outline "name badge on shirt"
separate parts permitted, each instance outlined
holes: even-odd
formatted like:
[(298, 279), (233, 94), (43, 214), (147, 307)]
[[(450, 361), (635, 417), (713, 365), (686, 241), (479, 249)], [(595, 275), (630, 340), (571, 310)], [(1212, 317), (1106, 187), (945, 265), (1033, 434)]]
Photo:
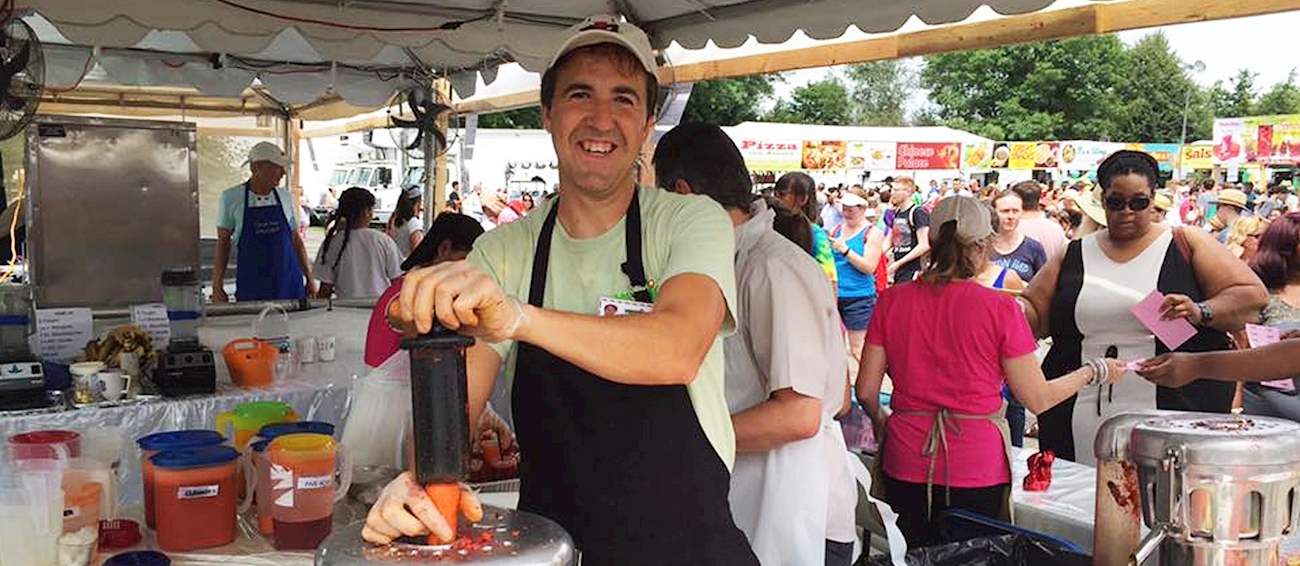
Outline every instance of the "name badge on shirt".
[(627, 300), (608, 297), (603, 297), (599, 299), (597, 315), (602, 316), (616, 316), (637, 313), (647, 313), (653, 311), (653, 304), (651, 303)]

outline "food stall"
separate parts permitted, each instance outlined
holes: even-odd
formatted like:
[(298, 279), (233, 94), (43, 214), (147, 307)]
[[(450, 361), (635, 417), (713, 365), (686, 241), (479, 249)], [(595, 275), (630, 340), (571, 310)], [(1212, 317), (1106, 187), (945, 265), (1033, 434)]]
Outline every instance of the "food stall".
[[(198, 318), (171, 318), (162, 270), (190, 267), (190, 238), (162, 238), (157, 231), (146, 237), (183, 256), (140, 276), (141, 296), (105, 295), (106, 304), (91, 303), (72, 293), (69, 304), (41, 303), (41, 293), (4, 295), (3, 316), (32, 312), (28, 320), (2, 319), (9, 326), (33, 325), (33, 334), (65, 348), (74, 362), (76, 341), (92, 336), (122, 372), (89, 370), (105, 387), (143, 368), (130, 367), (162, 349), (163, 339), (140, 352), (143, 336), (104, 333), (131, 321), (153, 340), (157, 331), (182, 332), (177, 321), (191, 322), (198, 346), (212, 352), (212, 392), (155, 399), (144, 392), (81, 404), (61, 394), (63, 404), (0, 414), (0, 428), (7, 438), (27, 432), (81, 426), (84, 436), (38, 434), (16, 440), (21, 449), (58, 456), (73, 450), (104, 455), (113, 481), (82, 481), (64, 490), (53, 470), (29, 468), (22, 488), (0, 482), (5, 496), (43, 494), (25, 501), (53, 501), (56, 493), (78, 503), (74, 514), (119, 506), (105, 518), (135, 520), (142, 538), (132, 539), (113, 524), (99, 526), (105, 550), (95, 556), (96, 541), (69, 540), (97, 563), (128, 550), (164, 550), (174, 563), (268, 564), (311, 563), (314, 553), (264, 537), (254, 510), (235, 506), (260, 478), (260, 470), (240, 469), (231, 450), (252, 450), (264, 440), (272, 462), (281, 452), (263, 425), (267, 406), (281, 410), (278, 416), (344, 426), (367, 380), (360, 356), (366, 306), (311, 302), (288, 305), (284, 315), (267, 305), (204, 306)], [(255, 117), (256, 126), (226, 127), (232, 131), (265, 133), (267, 120), (292, 157), (305, 130), (321, 136), (390, 125), (385, 109), (401, 89), (438, 82), (437, 92), (451, 103), (491, 83), (505, 60), (538, 72), (577, 15), (610, 9), (606, 3), (558, 2), (522, 13), (500, 2), (450, 11), (423, 2), (345, 4), (322, 13), (317, 3), (286, 1), (257, 3), (184, 1), (165, 4), (142, 0), (87, 4), (78, 0), (20, 0), (14, 6), (47, 42), (49, 69), (40, 112), (57, 116), (92, 114), (168, 120), (184, 138), (183, 121)], [(977, 4), (888, 2), (888, 9), (862, 11), (856, 2), (828, 2), (823, 11), (785, 3), (750, 1), (709, 10), (670, 2), (640, 2), (625, 15), (648, 28), (660, 48), (674, 41), (688, 47), (741, 45), (753, 35), (761, 42), (781, 42), (798, 28), (817, 38), (838, 37), (849, 23), (874, 33), (896, 30), (915, 15), (928, 24), (952, 24), (969, 18)], [(1150, 26), (1184, 17), (1107, 18), (1103, 7), (1087, 6), (1085, 10), (1054, 15), (1053, 27), (1019, 23), (1039, 35), (978, 34), (978, 42), (943, 41), (910, 36), (906, 47), (871, 51), (876, 58), (976, 47), (979, 41), (1000, 42), (1104, 31), (1097, 22), (1127, 21)], [(896, 169), (917, 171), (958, 161), (960, 140), (902, 140), (914, 146), (893, 157)], [(276, 345), (269, 372), (263, 364), (256, 387), (218, 352), (242, 336)], [(167, 531), (183, 521), (162, 520), (149, 530), (149, 485), (178, 488), (154, 491), (159, 517), (180, 518), (183, 499), (201, 500), (205, 513), (184, 524), (194, 532)], [(350, 500), (327, 506), (331, 513), (286, 523), (323, 522), (349, 533), (364, 506)], [(279, 444), (284, 452), (303, 452), (336, 464), (345, 459), (334, 443), (317, 438)], [(1039, 11), (1052, 2), (1004, 0), (979, 17), (986, 20)], [(27, 216), (32, 230), (33, 284), (43, 286), (40, 251), (43, 240), (41, 210)], [(442, 203), (444, 169), (426, 146), (427, 197)], [(233, 541), (211, 544), (207, 513), (238, 521)], [(69, 508), (54, 504), (24, 510), (44, 527), (58, 529)], [(102, 272), (68, 271), (62, 281), (106, 288), (112, 283)], [(885, 150), (867, 145), (872, 138), (850, 138), (864, 143), (844, 148), (844, 156), (886, 160)], [(186, 430), (223, 432), (222, 445), (197, 444), (199, 435), (156, 437)], [(190, 485), (183, 481), (197, 469), (213, 472), (216, 484)], [(348, 483), (328, 469), (305, 484), (320, 486)], [(117, 261), (138, 251), (135, 243), (97, 254)], [(4, 540), (35, 540), (5, 522)], [(123, 183), (119, 189), (152, 192), (165, 185)], [(816, 164), (834, 163), (835, 155), (817, 144)], [(503, 107), (462, 102), (457, 109), (469, 112)], [(173, 193), (173, 206), (190, 207), (194, 197)], [(82, 240), (82, 253), (98, 242), (99, 231)], [(53, 276), (69, 266), (61, 262), (44, 270)], [(110, 499), (102, 495), (109, 484), (122, 488)], [(359, 122), (333, 122), (378, 111)], [(363, 547), (355, 537), (344, 542), (349, 550)], [(510, 506), (509, 494), (488, 502)], [(43, 160), (35, 178), (48, 180)], [(92, 527), (76, 522), (71, 535)], [(1204, 9), (1204, 2), (1194, 0), (1188, 9)], [(61, 392), (77, 389), (71, 377)], [(19, 546), (0, 543), (0, 554)], [(292, 184), (301, 161), (289, 169)], [(229, 412), (230, 427), (217, 424)], [(59, 186), (42, 193), (57, 197)], [(109, 179), (80, 178), (86, 184)], [(802, 166), (803, 137), (797, 145)], [(1245, 14), (1219, 11), (1217, 17)]]

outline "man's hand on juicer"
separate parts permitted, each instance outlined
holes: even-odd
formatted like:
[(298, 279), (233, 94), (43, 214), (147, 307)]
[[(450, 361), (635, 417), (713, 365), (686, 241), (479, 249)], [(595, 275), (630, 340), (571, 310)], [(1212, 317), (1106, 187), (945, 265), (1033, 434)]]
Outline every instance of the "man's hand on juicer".
[(519, 301), (509, 296), (483, 271), (462, 260), (413, 270), (405, 276), (398, 300), (390, 304), (389, 320), (423, 334), (430, 330), (435, 319), (444, 327), (468, 336), (478, 337), (492, 343), (512, 339), (525, 321), (524, 309)]
[[(416, 482), (413, 472), (407, 471), (401, 473), (385, 487), (379, 498), (369, 512), (362, 533), (363, 539), (374, 544), (387, 544), (402, 536), (420, 537), (432, 533), (442, 542), (449, 543), (456, 537), (422, 487)], [(477, 497), (471, 489), (462, 484), (461, 511), (470, 522), (482, 521), (483, 511)]]

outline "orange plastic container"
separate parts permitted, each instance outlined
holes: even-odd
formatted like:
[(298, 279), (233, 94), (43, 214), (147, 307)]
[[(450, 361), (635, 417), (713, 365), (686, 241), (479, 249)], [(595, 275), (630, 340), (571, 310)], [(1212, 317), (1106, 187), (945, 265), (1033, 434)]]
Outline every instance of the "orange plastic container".
[[(237, 535), (236, 514), (247, 510), (252, 498), (246, 498), (242, 504), (238, 503), (237, 471), (240, 466), (239, 452), (227, 446), (211, 446), (201, 448), (165, 451), (150, 457), (154, 468), (154, 500), (158, 546), (165, 551), (178, 552), (226, 545), (234, 541)], [(254, 475), (246, 472), (245, 477), (251, 479)], [(251, 493), (252, 487), (247, 485), (247, 492)]]
[[(270, 496), (272, 512), (274, 545), (277, 550), (316, 549), (331, 532), (333, 508), (336, 501), (346, 494), (350, 481), (350, 467), (341, 449), (329, 435), (298, 432), (273, 439), (264, 454), (270, 465)], [(335, 485), (335, 469), (343, 470), (339, 485)]]
[(156, 433), (137, 439), (137, 445), (141, 451), (141, 472), (143, 483), (144, 504), (147, 526), (151, 529), (155, 527), (155, 510), (153, 500), (153, 490), (154, 468), (150, 458), (162, 451), (221, 445), (225, 441), (224, 437), (215, 431), (198, 429), (200, 430), (185, 430)]
[(230, 373), (232, 382), (242, 388), (264, 388), (272, 385), (275, 373), (274, 368), (280, 354), (278, 348), (268, 342), (250, 338), (241, 338), (229, 342), (222, 350), (222, 354)]

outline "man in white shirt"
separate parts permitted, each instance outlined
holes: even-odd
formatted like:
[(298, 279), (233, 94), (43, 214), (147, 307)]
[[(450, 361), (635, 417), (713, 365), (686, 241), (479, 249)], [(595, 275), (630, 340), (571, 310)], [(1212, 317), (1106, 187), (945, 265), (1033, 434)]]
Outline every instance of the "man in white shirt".
[(725, 133), (716, 126), (692, 123), (677, 126), (659, 141), (654, 158), (657, 182), (676, 193), (708, 195), (728, 212), (735, 227), (738, 332), (724, 341), (726, 397), (736, 435), (737, 454), (729, 498), (735, 523), (744, 531), (761, 563), (768, 566), (847, 566), (853, 560), (855, 485), (849, 473), (847, 448), (835, 417), (847, 402), (847, 348), (836, 314), (836, 304), (823, 273), (811, 255), (772, 229), (775, 214), (763, 200), (755, 200), (741, 154)]
[(1020, 196), (1023, 204), (1023, 211), (1019, 224), (1019, 229), (1022, 234), (1041, 243), (1045, 250), (1049, 260), (1064, 250), (1067, 240), (1064, 230), (1059, 223), (1046, 217), (1041, 206), (1041, 187), (1036, 181), (1023, 181), (1012, 186), (1011, 190)]
[(250, 150), (248, 162), (251, 175), (248, 181), (225, 190), (220, 197), (217, 230), (218, 236), (213, 268), (213, 302), (227, 302), (229, 298), (224, 288), (224, 279), (232, 247), (237, 251), (236, 299), (242, 301), (299, 299), (316, 293), (316, 285), (311, 275), (310, 260), (298, 231), (298, 218), (293, 199), (288, 190), (278, 185), (285, 175), (288, 159), (280, 147), (268, 142), (259, 142)]

